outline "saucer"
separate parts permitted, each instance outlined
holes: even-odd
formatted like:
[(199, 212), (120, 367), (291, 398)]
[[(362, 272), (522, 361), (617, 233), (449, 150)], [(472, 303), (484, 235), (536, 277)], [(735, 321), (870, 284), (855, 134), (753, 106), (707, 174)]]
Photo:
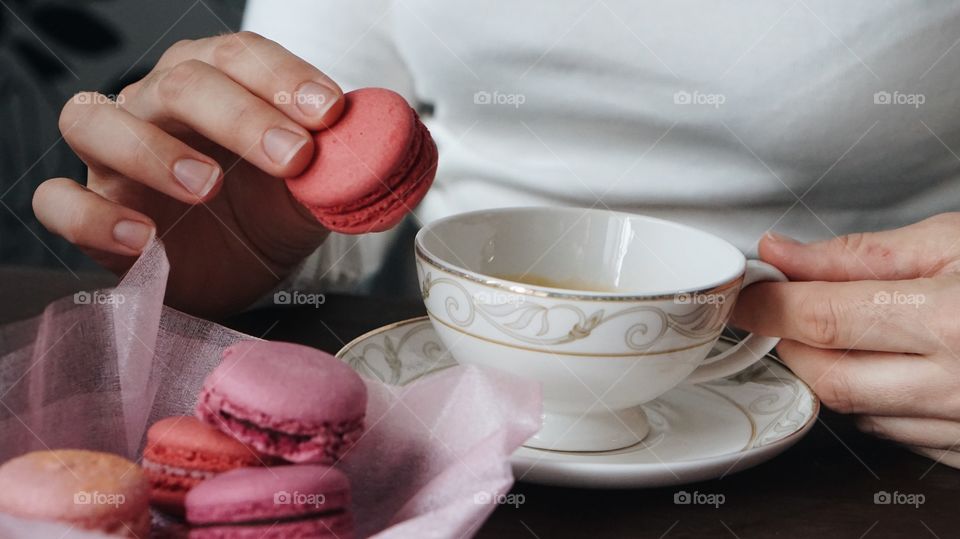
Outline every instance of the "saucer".
[[(600, 452), (563, 452), (520, 447), (510, 459), (516, 480), (548, 485), (595, 488), (639, 488), (682, 484), (722, 477), (767, 461), (793, 445), (810, 430), (819, 412), (819, 401), (808, 386), (772, 357), (768, 357), (733, 376), (705, 383), (678, 386), (643, 407), (652, 428), (643, 442), (620, 450)], [(344, 346), (337, 355), (362, 375), (393, 385), (404, 385), (424, 376), (457, 364), (436, 334), (428, 317), (420, 317), (384, 326), (361, 336)], [(728, 348), (736, 341), (724, 338), (715, 346), (719, 352)]]

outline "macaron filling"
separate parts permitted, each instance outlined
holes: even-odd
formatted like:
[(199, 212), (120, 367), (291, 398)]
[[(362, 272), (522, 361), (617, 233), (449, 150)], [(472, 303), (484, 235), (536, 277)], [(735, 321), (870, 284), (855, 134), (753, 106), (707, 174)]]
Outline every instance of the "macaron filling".
[(355, 419), (338, 423), (326, 423), (308, 427), (292, 424), (290, 430), (264, 426), (252, 419), (248, 419), (222, 408), (218, 414), (220, 424), (235, 436), (251, 445), (263, 453), (280, 456), (295, 462), (315, 462), (332, 463), (340, 459), (346, 451), (359, 437), (363, 430), (363, 418)]
[[(210, 471), (195, 469), (190, 469), (172, 465), (154, 462), (145, 457), (142, 461), (141, 465), (147, 472), (199, 480), (197, 481), (208, 479), (214, 477), (217, 473)], [(154, 483), (152, 476), (151, 483)]]

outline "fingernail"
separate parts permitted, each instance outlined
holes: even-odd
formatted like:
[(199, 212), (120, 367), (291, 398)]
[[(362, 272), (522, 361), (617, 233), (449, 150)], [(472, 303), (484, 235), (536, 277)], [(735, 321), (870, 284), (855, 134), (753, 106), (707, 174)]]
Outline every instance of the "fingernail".
[(308, 81), (300, 86), (297, 90), (295, 96), (295, 101), (299, 109), (304, 115), (309, 116), (320, 117), (336, 102), (338, 95), (330, 88), (312, 81)]
[(765, 235), (771, 240), (777, 242), (796, 245), (803, 243), (789, 236), (781, 234), (771, 231), (767, 231)]
[(174, 165), (173, 172), (178, 181), (189, 191), (197, 196), (202, 197), (209, 193), (215, 184), (219, 176), (219, 167), (200, 161), (192, 159), (180, 159)]
[(113, 233), (114, 240), (122, 245), (138, 252), (142, 251), (152, 236), (153, 234), (153, 228), (145, 223), (129, 220), (121, 220), (114, 226)]
[(264, 134), (262, 143), (265, 152), (272, 161), (279, 165), (286, 165), (294, 156), (308, 141), (306, 137), (288, 130), (280, 128), (272, 128)]

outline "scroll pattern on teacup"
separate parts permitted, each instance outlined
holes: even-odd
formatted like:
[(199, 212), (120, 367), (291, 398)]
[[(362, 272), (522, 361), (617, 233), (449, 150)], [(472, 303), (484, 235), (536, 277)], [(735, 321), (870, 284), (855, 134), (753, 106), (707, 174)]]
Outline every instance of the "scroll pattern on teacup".
[[(458, 281), (447, 277), (436, 277), (428, 270), (423, 272), (422, 295), (425, 302), (434, 294), (446, 294), (441, 301), (448, 321), (462, 328), (470, 328), (479, 317), (503, 335), (524, 343), (539, 345), (560, 345), (588, 338), (598, 326), (626, 317), (636, 321), (625, 327), (622, 339), (627, 349), (640, 352), (650, 351), (671, 331), (686, 337), (707, 340), (720, 335), (740, 286), (732, 286), (710, 293), (711, 301), (694, 301), (690, 295), (678, 295), (671, 312), (655, 305), (644, 305), (613, 309), (606, 303), (604, 308), (588, 311), (572, 303), (552, 302), (544, 304), (537, 297), (503, 293), (504, 298), (494, 298), (500, 301), (489, 301), (471, 292)], [(511, 302), (510, 297), (520, 298)]]

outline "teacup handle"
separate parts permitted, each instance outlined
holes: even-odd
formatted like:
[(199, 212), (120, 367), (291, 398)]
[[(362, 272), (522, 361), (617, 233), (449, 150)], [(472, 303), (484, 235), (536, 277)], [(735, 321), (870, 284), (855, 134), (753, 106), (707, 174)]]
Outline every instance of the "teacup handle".
[[(706, 363), (701, 365), (686, 379), (684, 383), (699, 383), (731, 375), (746, 368), (762, 358), (772, 350), (778, 343), (781, 338), (761, 336), (750, 333), (742, 341), (725, 351), (708, 358)], [(774, 266), (758, 260), (748, 260), (741, 290), (754, 283), (762, 281), (788, 281), (787, 277)]]

